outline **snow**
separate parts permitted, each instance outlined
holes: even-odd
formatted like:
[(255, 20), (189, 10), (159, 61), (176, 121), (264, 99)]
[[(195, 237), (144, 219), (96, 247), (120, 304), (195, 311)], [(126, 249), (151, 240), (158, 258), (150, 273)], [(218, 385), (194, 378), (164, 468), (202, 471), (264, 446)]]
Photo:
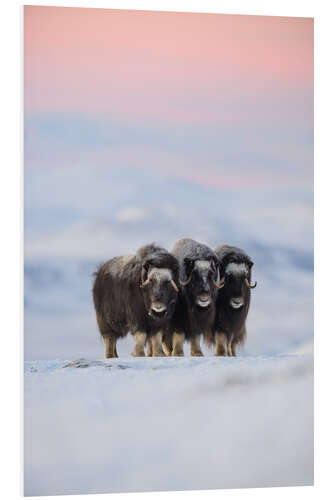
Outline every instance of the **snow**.
[(201, 358), (123, 358), (107, 360), (95, 359), (29, 361), (25, 362), (25, 495), (39, 495), (231, 488), (300, 485), (313, 485), (313, 354), (285, 355), (277, 356), (254, 356), (231, 358), (219, 358), (212, 356)]

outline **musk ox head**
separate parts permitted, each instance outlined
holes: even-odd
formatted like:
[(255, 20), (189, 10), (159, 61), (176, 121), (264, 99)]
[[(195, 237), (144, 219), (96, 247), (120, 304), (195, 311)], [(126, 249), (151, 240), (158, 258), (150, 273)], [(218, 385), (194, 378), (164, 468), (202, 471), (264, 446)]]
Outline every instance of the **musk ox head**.
[(159, 247), (152, 246), (151, 251), (147, 253), (142, 260), (140, 286), (141, 287), (146, 310), (151, 319), (157, 322), (163, 322), (171, 318), (174, 312), (179, 293), (178, 276), (178, 262), (172, 255), (165, 250)]
[(249, 256), (242, 250), (235, 247), (224, 245), (216, 249), (216, 253), (220, 259), (220, 274), (222, 278), (223, 290), (221, 290), (221, 294), (227, 299), (229, 307), (235, 310), (243, 308), (248, 303), (251, 289), (256, 287), (257, 283), (251, 284), (251, 271), (253, 263)]
[(215, 256), (208, 259), (193, 259), (185, 257), (184, 264), (185, 280), (180, 282), (186, 291), (187, 296), (189, 297), (191, 302), (197, 310), (207, 310), (215, 302), (219, 286), (217, 282), (218, 278), (218, 261)]

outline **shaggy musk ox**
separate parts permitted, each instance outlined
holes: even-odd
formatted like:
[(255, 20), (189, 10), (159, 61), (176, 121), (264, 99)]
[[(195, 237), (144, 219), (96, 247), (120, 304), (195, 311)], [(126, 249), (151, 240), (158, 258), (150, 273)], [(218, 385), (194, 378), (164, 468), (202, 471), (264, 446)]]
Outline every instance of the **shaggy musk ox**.
[(151, 340), (152, 356), (163, 356), (162, 342), (162, 330), (173, 315), (178, 297), (178, 260), (164, 249), (152, 244), (143, 247), (134, 255), (116, 257), (108, 261), (100, 267), (96, 273), (93, 288), (93, 296), (98, 326), (105, 343), (105, 358), (117, 357), (116, 343), (118, 338), (123, 337), (130, 331), (134, 335), (135, 343), (133, 356), (145, 356), (144, 347), (147, 340)]
[(168, 355), (183, 356), (183, 344), (185, 339), (191, 342), (191, 356), (203, 356), (200, 346), (200, 335), (211, 330), (213, 326), (215, 317), (215, 303), (218, 287), (218, 260), (214, 252), (207, 246), (190, 239), (181, 239), (174, 246), (171, 253), (178, 259), (180, 271), (180, 279), (181, 289), (175, 313), (163, 336), (163, 342)]
[(236, 356), (236, 346), (245, 340), (246, 330), (246, 320), (248, 313), (250, 304), (251, 288), (255, 288), (256, 284), (251, 285), (251, 270), (253, 263), (249, 256), (242, 250), (236, 247), (225, 245), (220, 245), (214, 250), (220, 262), (219, 266), (222, 286), (218, 293), (216, 304), (215, 329), (214, 335), (211, 332), (205, 335), (205, 340), (208, 345), (216, 345), (216, 356)]

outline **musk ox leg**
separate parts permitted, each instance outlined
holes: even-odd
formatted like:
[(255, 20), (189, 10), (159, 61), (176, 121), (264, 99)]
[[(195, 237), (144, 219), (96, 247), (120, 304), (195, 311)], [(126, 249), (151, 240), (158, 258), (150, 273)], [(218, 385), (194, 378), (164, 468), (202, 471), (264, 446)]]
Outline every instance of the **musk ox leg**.
[(134, 336), (135, 344), (132, 354), (135, 357), (144, 357), (145, 353), (144, 348), (146, 340), (146, 333), (142, 332), (136, 332)]
[(216, 332), (215, 336), (216, 352), (216, 356), (228, 356), (229, 351), (228, 348), (228, 339), (226, 334), (222, 332)]
[(195, 337), (191, 339), (191, 356), (203, 356), (203, 354), (200, 345), (200, 337), (201, 336), (197, 335)]
[(173, 335), (172, 341), (173, 347), (172, 352), (172, 356), (184, 356), (183, 346), (185, 339), (185, 334), (176, 332)]
[(118, 357), (116, 349), (116, 338), (112, 337), (104, 337), (105, 347), (105, 358), (111, 358)]
[(237, 344), (234, 340), (231, 345), (231, 356), (236, 356), (236, 346)]
[(147, 344), (147, 348), (146, 357), (152, 357), (153, 353), (152, 343), (151, 339), (148, 339)]
[(166, 353), (167, 356), (172, 356), (172, 337), (168, 335), (164, 335), (166, 336), (163, 336), (163, 343), (164, 349)]
[(166, 355), (165, 354), (162, 347), (162, 332), (159, 332), (157, 333), (151, 337), (152, 349), (152, 355), (155, 357), (163, 357)]
[(228, 341), (228, 356), (235, 356), (233, 349), (233, 343), (234, 345), (233, 336), (232, 334)]

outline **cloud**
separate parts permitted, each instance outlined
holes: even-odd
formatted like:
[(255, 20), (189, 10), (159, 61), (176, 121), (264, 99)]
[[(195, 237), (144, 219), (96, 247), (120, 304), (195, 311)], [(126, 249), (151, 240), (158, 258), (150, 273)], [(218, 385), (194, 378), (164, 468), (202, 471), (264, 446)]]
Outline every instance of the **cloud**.
[(87, 167), (106, 167), (116, 169), (128, 167), (159, 173), (167, 177), (172, 177), (191, 181), (207, 187), (228, 188), (254, 188), (262, 186), (281, 186), (312, 185), (313, 147), (311, 128), (303, 123), (298, 127), (288, 122), (284, 127), (277, 124), (270, 124), (266, 126), (253, 125), (215, 126), (193, 125), (189, 127), (180, 127), (156, 126), (152, 123), (138, 124), (134, 121), (126, 122), (72, 113), (26, 113), (25, 122), (25, 166), (39, 168), (69, 168), (75, 166), (81, 171)]

